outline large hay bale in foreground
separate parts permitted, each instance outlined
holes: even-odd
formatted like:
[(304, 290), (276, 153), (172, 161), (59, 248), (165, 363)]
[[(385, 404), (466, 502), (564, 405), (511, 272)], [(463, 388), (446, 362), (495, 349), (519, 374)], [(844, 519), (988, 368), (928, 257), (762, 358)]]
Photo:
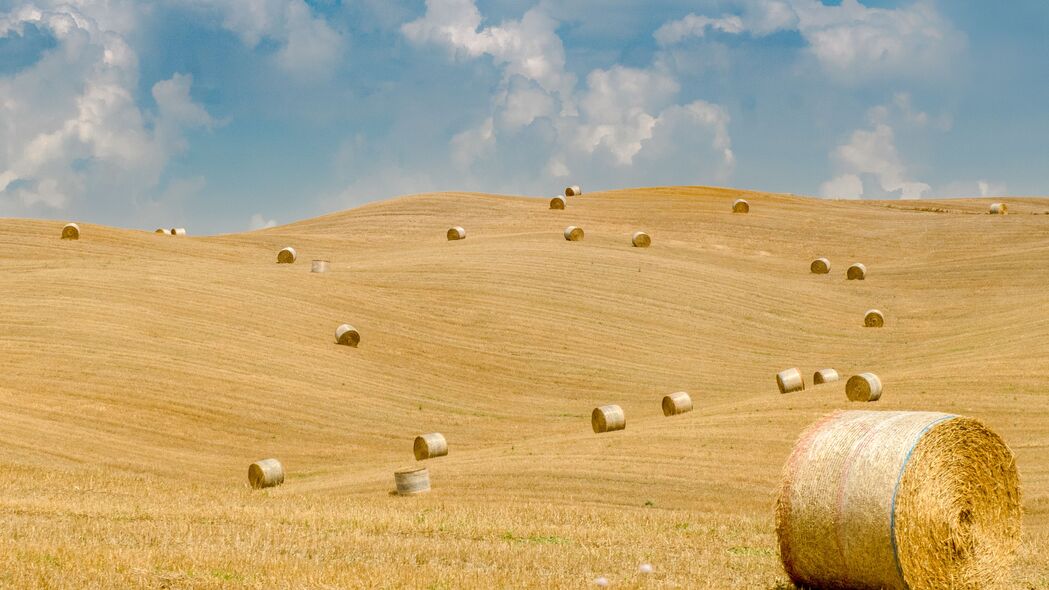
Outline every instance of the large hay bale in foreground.
[(592, 412), (592, 427), (595, 433), (602, 433), (615, 431), (625, 429), (625, 414), (622, 408), (617, 405), (606, 405), (595, 408)]
[(430, 491), (430, 483), (428, 470), (424, 467), (412, 467), (399, 470), (395, 472), (395, 484), (398, 495), (413, 495), (428, 492)]
[(976, 419), (928, 412), (838, 411), (814, 423), (800, 436), (786, 464), (776, 510), (776, 527), (782, 564), (796, 586), (815, 589), (900, 590), (979, 590), (1001, 586), (1007, 579), (1012, 558), (1021, 541), (1021, 497), (1015, 457), (1000, 437)]
[(817, 385), (834, 382), (840, 380), (840, 375), (835, 369), (829, 368), (825, 368), (815, 372), (813, 378), (813, 384)]
[(359, 332), (351, 325), (347, 324), (341, 324), (336, 330), (335, 335), (337, 344), (355, 347), (359, 344), (360, 340)]
[(584, 237), (584, 232), (582, 228), (575, 226), (568, 226), (564, 231), (564, 236), (566, 240), (571, 241), (581, 241)]
[(640, 247), (645, 248), (649, 247), (651, 243), (651, 238), (646, 232), (642, 231), (636, 231), (632, 236), (632, 245), (636, 247)]
[(879, 377), (872, 373), (866, 372), (850, 377), (846, 384), (846, 390), (847, 398), (851, 401), (873, 402), (879, 400), (882, 393), (882, 384)]
[(553, 210), (565, 210), (567, 202), (565, 197), (561, 196), (556, 196), (551, 199), (549, 204), (549, 208)]
[(284, 482), (284, 470), (282, 465), (278, 459), (271, 458), (257, 461), (249, 466), (248, 475), (249, 483), (253, 489), (259, 489), (278, 486)]
[(448, 455), (448, 446), (445, 437), (440, 433), (428, 433), (416, 437), (413, 446), (413, 450), (416, 460), (423, 460)]
[(733, 213), (749, 213), (750, 207), (749, 202), (743, 199), (737, 199), (733, 204), (732, 209)]
[(827, 274), (830, 272), (831, 266), (830, 260), (824, 257), (820, 257), (812, 261), (810, 265), (810, 271), (814, 274)]
[(187, 235), (187, 232), (185, 228), (172, 228), (170, 231), (171, 235), (183, 237)]
[(860, 263), (854, 263), (848, 267), (846, 274), (847, 280), (864, 280), (867, 273), (867, 270), (864, 264)]
[(277, 258), (277, 262), (281, 264), (290, 264), (295, 262), (297, 258), (297, 253), (294, 248), (289, 246), (281, 249), (278, 253)]
[(461, 240), (466, 238), (466, 232), (464, 228), (460, 226), (455, 226), (448, 229), (446, 234), (448, 241)]
[(992, 203), (989, 209), (989, 213), (995, 215), (1006, 215), (1008, 211), (1007, 204), (1003, 203)]
[(688, 393), (683, 392), (677, 392), (664, 396), (662, 400), (662, 410), (665, 416), (671, 416), (693, 411), (693, 403)]
[(329, 261), (325, 260), (313, 260), (311, 263), (311, 273), (324, 273), (330, 271), (330, 265)]
[(781, 394), (804, 390), (805, 386), (803, 376), (798, 368), (791, 368), (779, 372), (776, 376), (777, 385)]
[(78, 240), (80, 236), (80, 229), (77, 223), (67, 223), (63, 228), (61, 234), (61, 239), (74, 240)]
[(871, 309), (866, 312), (865, 311), (864, 322), (865, 327), (877, 327), (879, 328), (884, 326), (884, 314), (879, 310), (875, 309)]
[(583, 194), (582, 188), (578, 185), (573, 185), (566, 188), (564, 192), (565, 196), (570, 197), (575, 196), (579, 196)]

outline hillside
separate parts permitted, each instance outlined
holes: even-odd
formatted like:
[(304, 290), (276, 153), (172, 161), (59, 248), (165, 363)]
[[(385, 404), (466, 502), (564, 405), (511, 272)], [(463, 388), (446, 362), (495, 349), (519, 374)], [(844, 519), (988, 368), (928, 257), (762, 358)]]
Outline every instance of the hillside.
[[(787, 589), (776, 553), (772, 508), (784, 460), (801, 429), (830, 410), (849, 407), (842, 382), (783, 396), (777, 392), (773, 375), (784, 368), (878, 373), (886, 387), (877, 409), (937, 410), (978, 417), (1000, 433), (1017, 454), (1024, 490), (1026, 539), (1015, 572), (1015, 588), (1049, 589), (1049, 296), (1049, 199), (1007, 199), (1009, 216), (986, 215), (989, 200), (835, 201), (704, 187), (673, 187), (604, 192), (570, 198), (567, 211), (548, 211), (547, 199), (452, 193), (410, 196), (254, 233), (182, 238), (81, 223), (82, 239), (62, 242), (60, 221), (0, 220), (0, 587), (354, 587), (387, 588), (587, 587), (600, 574), (619, 587)], [(412, 438), (431, 430), (445, 433), (451, 453), (429, 463), (434, 492), (411, 498), (391, 496), (393, 470), (412, 463)], [(271, 455), (282, 460), (289, 476), (279, 489), (251, 491), (245, 478), (248, 463)], [(596, 436), (589, 427), (590, 410), (610, 402), (626, 409), (627, 430)], [(659, 412), (663, 394), (690, 391), (697, 410), (669, 419)], [(357, 349), (334, 345), (333, 331), (343, 321), (361, 330)], [(875, 306), (886, 314), (885, 329), (864, 329), (863, 312)], [(868, 265), (867, 281), (845, 281), (844, 270), (854, 260)], [(832, 259), (830, 275), (810, 275), (808, 263), (819, 255)], [(296, 265), (276, 265), (276, 251), (290, 244), (299, 251)], [(652, 234), (650, 249), (631, 248), (629, 235), (639, 228)], [(570, 223), (585, 228), (585, 241), (565, 242), (560, 233)], [(749, 215), (731, 214), (731, 201), (742, 194), (751, 202)], [(468, 239), (449, 243), (444, 231), (453, 224), (466, 227)], [(309, 273), (312, 258), (330, 259), (331, 273)], [(652, 563), (656, 573), (643, 579), (635, 572), (642, 561)]]

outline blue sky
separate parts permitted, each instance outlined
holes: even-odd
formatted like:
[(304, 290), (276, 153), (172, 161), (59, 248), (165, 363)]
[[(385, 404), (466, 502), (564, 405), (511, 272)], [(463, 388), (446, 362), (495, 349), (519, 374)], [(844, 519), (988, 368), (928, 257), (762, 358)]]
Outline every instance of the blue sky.
[(140, 228), (187, 226), (196, 234), (233, 232), (301, 219), (396, 195), (436, 190), (465, 190), (546, 196), (577, 182), (589, 190), (645, 185), (712, 184), (842, 198), (1045, 195), (1049, 147), (1049, 2), (1017, 0), (1002, 6), (979, 0), (831, 1), (807, 0), (315, 0), (62, 0), (0, 0), (0, 216), (70, 219)]

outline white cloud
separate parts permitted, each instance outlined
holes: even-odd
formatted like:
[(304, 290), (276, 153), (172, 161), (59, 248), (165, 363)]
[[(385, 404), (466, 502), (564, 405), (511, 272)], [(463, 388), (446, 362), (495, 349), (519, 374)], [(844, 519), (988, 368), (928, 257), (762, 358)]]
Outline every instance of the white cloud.
[(844, 174), (821, 184), (820, 194), (825, 197), (829, 198), (850, 199), (860, 199), (863, 195), (863, 182), (861, 178), (854, 174)]
[(726, 16), (718, 18), (714, 18), (693, 14), (689, 14), (681, 19), (666, 23), (655, 32), (654, 36), (659, 43), (665, 45), (677, 43), (689, 37), (703, 37), (708, 29), (718, 30), (725, 33), (738, 34), (744, 31), (743, 21), (738, 16)]
[(278, 223), (273, 219), (267, 219), (260, 213), (256, 213), (251, 216), (249, 224), (249, 229), (252, 231), (276, 227)]

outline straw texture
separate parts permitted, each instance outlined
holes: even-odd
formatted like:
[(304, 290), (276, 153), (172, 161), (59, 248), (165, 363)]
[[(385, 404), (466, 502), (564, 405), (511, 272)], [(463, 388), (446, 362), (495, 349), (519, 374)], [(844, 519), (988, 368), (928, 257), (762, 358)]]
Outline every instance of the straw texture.
[(67, 223), (63, 228), (61, 234), (61, 239), (75, 240), (79, 239), (80, 235), (80, 229), (77, 223)]
[(285, 247), (278, 252), (277, 258), (277, 262), (283, 264), (290, 264), (295, 262), (297, 258), (297, 254), (296, 250), (292, 247)]
[(172, 228), (170, 231), (171, 235), (176, 236), (186, 236), (187, 232), (185, 228)]
[(255, 489), (274, 487), (280, 485), (284, 482), (284, 470), (282, 465), (279, 460), (271, 458), (257, 461), (249, 466), (248, 475), (249, 484)]
[(777, 385), (781, 394), (789, 393), (804, 390), (805, 386), (803, 376), (798, 368), (792, 368), (781, 371), (777, 374), (776, 379)]
[(416, 460), (423, 460), (448, 455), (448, 446), (445, 437), (440, 433), (430, 433), (417, 436), (414, 441), (413, 450)]
[(553, 210), (564, 210), (566, 207), (566, 198), (562, 196), (554, 196), (550, 201), (549, 208)]
[(564, 231), (564, 236), (566, 240), (571, 241), (581, 241), (584, 237), (584, 233), (582, 228), (575, 226), (568, 226)]
[(1008, 211), (1007, 204), (1003, 203), (994, 203), (990, 205), (989, 212), (990, 214), (999, 215), (1006, 215)]
[(742, 199), (738, 199), (733, 203), (732, 210), (735, 213), (749, 213), (750, 207), (748, 201)]
[(865, 313), (864, 322), (865, 327), (877, 327), (879, 328), (884, 326), (884, 315), (880, 310), (874, 309), (870, 309)]
[(642, 231), (636, 231), (632, 236), (632, 242), (633, 246), (638, 247), (646, 248), (650, 246), (651, 242), (651, 238), (646, 232)]
[(813, 384), (817, 385), (834, 382), (840, 380), (840, 375), (835, 369), (829, 368), (825, 368), (815, 372), (813, 378)]
[(860, 263), (854, 263), (848, 267), (846, 275), (848, 280), (865, 280), (867, 270), (864, 264)]
[(592, 427), (595, 433), (603, 433), (625, 429), (625, 414), (622, 408), (617, 405), (606, 405), (595, 408), (592, 412)]
[(423, 467), (413, 467), (399, 470), (395, 472), (395, 484), (398, 495), (412, 495), (429, 492), (430, 488), (429, 474), (427, 469)]
[(810, 271), (815, 274), (827, 274), (830, 272), (831, 266), (830, 260), (822, 256), (821, 258), (814, 259), (810, 265)]
[(341, 324), (336, 330), (335, 335), (337, 344), (355, 347), (359, 344), (360, 340), (359, 332), (352, 326), (348, 324)]
[(323, 260), (313, 260), (311, 264), (311, 273), (321, 273), (328, 272), (330, 268), (329, 261)]
[(872, 402), (880, 399), (882, 392), (882, 384), (879, 377), (872, 373), (867, 372), (850, 377), (846, 384), (846, 392), (847, 396), (850, 401)]
[(663, 415), (667, 417), (693, 411), (693, 403), (688, 393), (683, 391), (673, 393), (663, 397), (662, 402)]
[(565, 196), (569, 197), (574, 196), (579, 196), (583, 194), (581, 187), (578, 185), (573, 185), (566, 188), (564, 192)]
[(459, 226), (455, 226), (448, 229), (447, 232), (447, 239), (450, 241), (466, 239), (466, 231), (463, 227)]
[(1019, 478), (1013, 454), (997, 435), (976, 420), (942, 413), (839, 411), (816, 422), (802, 434), (787, 462), (776, 510), (776, 528), (783, 567), (797, 586), (814, 589), (897, 590), (981, 590), (1006, 585), (1009, 566), (1022, 534)]

